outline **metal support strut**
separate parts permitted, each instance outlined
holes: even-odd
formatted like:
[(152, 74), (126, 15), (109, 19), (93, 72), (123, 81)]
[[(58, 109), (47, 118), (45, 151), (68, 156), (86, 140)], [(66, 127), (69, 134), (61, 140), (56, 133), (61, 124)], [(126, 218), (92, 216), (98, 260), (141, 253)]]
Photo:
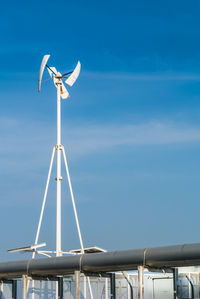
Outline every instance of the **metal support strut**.
[(27, 275), (22, 275), (22, 299), (27, 299), (27, 292), (28, 294), (27, 289), (27, 285), (28, 279)]
[(177, 299), (177, 288), (178, 274), (178, 269), (177, 268), (173, 268), (173, 287), (174, 299)]
[(115, 277), (115, 273), (111, 273), (110, 276), (110, 291), (111, 289), (110, 294), (110, 298), (112, 299), (116, 299), (116, 292)]
[(75, 299), (80, 299), (80, 271), (75, 271)]
[(17, 280), (13, 280), (12, 283), (12, 299), (17, 299)]
[(138, 266), (138, 299), (144, 299), (144, 267), (142, 266)]
[(58, 277), (58, 299), (63, 299), (64, 298), (63, 285), (63, 277)]

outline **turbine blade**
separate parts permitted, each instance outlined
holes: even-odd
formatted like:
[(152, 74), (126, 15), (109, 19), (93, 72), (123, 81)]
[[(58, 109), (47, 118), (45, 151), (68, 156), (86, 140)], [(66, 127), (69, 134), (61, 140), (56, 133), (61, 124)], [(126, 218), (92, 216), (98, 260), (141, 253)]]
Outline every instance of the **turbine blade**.
[(74, 84), (78, 77), (80, 73), (81, 65), (79, 61), (78, 62), (74, 70), (67, 80), (64, 82), (70, 86), (72, 86)]
[(50, 56), (49, 53), (48, 55), (44, 55), (43, 59), (41, 63), (39, 74), (38, 83), (38, 90), (40, 93), (41, 87), (41, 83), (44, 70), (45, 67)]

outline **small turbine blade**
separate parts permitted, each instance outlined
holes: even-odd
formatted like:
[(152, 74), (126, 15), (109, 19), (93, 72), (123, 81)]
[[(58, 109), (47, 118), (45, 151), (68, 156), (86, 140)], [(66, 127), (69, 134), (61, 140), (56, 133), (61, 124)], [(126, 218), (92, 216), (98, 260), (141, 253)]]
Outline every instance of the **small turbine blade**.
[(74, 70), (67, 80), (64, 82), (70, 86), (72, 86), (76, 81), (80, 73), (81, 65), (79, 61), (78, 62)]
[(50, 56), (49, 53), (48, 55), (44, 55), (43, 59), (41, 63), (39, 75), (38, 82), (38, 90), (40, 93), (41, 87), (41, 83), (44, 70), (45, 67)]

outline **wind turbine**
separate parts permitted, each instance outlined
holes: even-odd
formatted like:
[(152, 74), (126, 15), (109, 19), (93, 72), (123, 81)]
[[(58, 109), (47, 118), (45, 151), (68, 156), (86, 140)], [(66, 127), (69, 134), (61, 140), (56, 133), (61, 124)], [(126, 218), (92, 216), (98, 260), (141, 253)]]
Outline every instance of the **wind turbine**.
[[(60, 256), (66, 253), (70, 254), (70, 252), (66, 252), (62, 251), (61, 242), (61, 183), (62, 179), (61, 172), (61, 152), (62, 152), (64, 160), (69, 188), (70, 193), (72, 202), (75, 219), (81, 248), (81, 254), (84, 254), (84, 249), (82, 237), (76, 208), (72, 186), (69, 171), (66, 155), (64, 147), (61, 143), (61, 98), (64, 100), (69, 98), (69, 93), (66, 88), (62, 80), (66, 78), (65, 83), (71, 87), (75, 83), (80, 73), (81, 65), (79, 60), (74, 70), (63, 74), (57, 71), (55, 67), (48, 67), (47, 63), (51, 55), (44, 55), (40, 68), (38, 83), (38, 91), (40, 92), (41, 88), (41, 84), (44, 71), (46, 67), (52, 80), (57, 90), (57, 144), (53, 148), (49, 169), (43, 201), (39, 221), (35, 241), (34, 245), (38, 244), (39, 235), (43, 216), (49, 184), (55, 152), (57, 150), (57, 175), (56, 179), (57, 185), (57, 200), (56, 235), (56, 252), (48, 251), (41, 251), (37, 253), (48, 255), (50, 253), (56, 253), (56, 256)], [(90, 296), (91, 299), (93, 299), (93, 295), (92, 291), (89, 277), (87, 277)], [(86, 279), (84, 276), (84, 293), (86, 299)], [(32, 258), (35, 258), (36, 251), (33, 251)]]
[[(55, 67), (48, 67), (47, 63), (51, 55), (44, 55), (40, 68), (38, 83), (38, 90), (40, 93), (42, 78), (46, 67), (52, 80), (57, 90), (57, 144), (53, 148), (47, 181), (45, 190), (41, 212), (39, 220), (35, 241), (37, 245), (39, 236), (44, 210), (48, 190), (49, 182), (51, 174), (52, 166), (55, 154), (55, 151), (57, 151), (57, 175), (56, 179), (57, 185), (57, 204), (56, 237), (56, 256), (60, 256), (64, 253), (61, 247), (61, 183), (62, 179), (61, 172), (61, 152), (63, 155), (65, 165), (71, 198), (75, 217), (78, 234), (81, 247), (81, 253), (84, 253), (84, 249), (83, 244), (76, 208), (72, 187), (66, 155), (64, 147), (61, 143), (61, 99), (65, 99), (69, 98), (69, 93), (66, 88), (62, 80), (66, 78), (65, 83), (71, 87), (76, 81), (80, 73), (81, 65), (79, 60), (74, 70), (63, 74), (57, 71)], [(33, 259), (35, 256), (35, 252), (33, 252)], [(53, 253), (45, 251), (44, 253)]]

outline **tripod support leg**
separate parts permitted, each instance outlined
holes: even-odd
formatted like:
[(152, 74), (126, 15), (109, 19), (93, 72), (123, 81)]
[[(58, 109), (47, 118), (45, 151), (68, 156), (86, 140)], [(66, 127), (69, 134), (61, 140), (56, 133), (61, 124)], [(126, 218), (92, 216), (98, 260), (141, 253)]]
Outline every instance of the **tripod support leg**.
[(82, 253), (84, 253), (84, 249), (83, 244), (82, 237), (80, 229), (76, 207), (73, 193), (71, 182), (69, 171), (67, 160), (64, 147), (62, 145), (62, 149), (64, 161), (67, 175), (67, 178), (69, 186), (70, 193), (73, 207), (74, 214), (76, 222), (77, 229), (80, 242), (81, 248)]
[[(39, 220), (38, 225), (35, 241), (34, 245), (35, 244), (39, 243), (38, 242), (41, 226), (42, 221), (44, 212), (44, 210), (46, 202), (47, 195), (49, 183), (51, 175), (52, 167), (55, 154), (55, 147), (53, 147), (52, 155), (51, 157), (49, 169), (46, 185), (44, 194), (42, 206)], [(32, 280), (32, 299), (34, 299), (34, 280)], [(32, 259), (36, 258), (35, 257), (35, 250), (32, 255)], [(28, 288), (29, 286), (29, 281), (28, 283)]]
[[(52, 153), (49, 169), (46, 185), (44, 194), (42, 206), (39, 220), (36, 236), (34, 245), (35, 244), (39, 243), (38, 242), (40, 231), (43, 215), (46, 202), (47, 195), (49, 183), (51, 174), (52, 168), (55, 152), (55, 148), (54, 146)], [(36, 257), (35, 256), (35, 252), (33, 252), (32, 258)]]
[[(79, 237), (79, 239), (81, 247), (81, 253), (84, 254), (84, 249), (80, 227), (79, 223), (78, 218), (76, 207), (73, 193), (71, 181), (69, 171), (66, 155), (64, 147), (62, 145), (62, 151), (65, 165), (67, 176), (67, 178), (69, 186), (70, 193), (73, 207), (74, 214), (76, 222), (77, 229)], [(93, 299), (93, 295), (91, 287), (90, 279), (91, 278), (87, 277), (88, 284), (90, 296), (91, 299)]]

